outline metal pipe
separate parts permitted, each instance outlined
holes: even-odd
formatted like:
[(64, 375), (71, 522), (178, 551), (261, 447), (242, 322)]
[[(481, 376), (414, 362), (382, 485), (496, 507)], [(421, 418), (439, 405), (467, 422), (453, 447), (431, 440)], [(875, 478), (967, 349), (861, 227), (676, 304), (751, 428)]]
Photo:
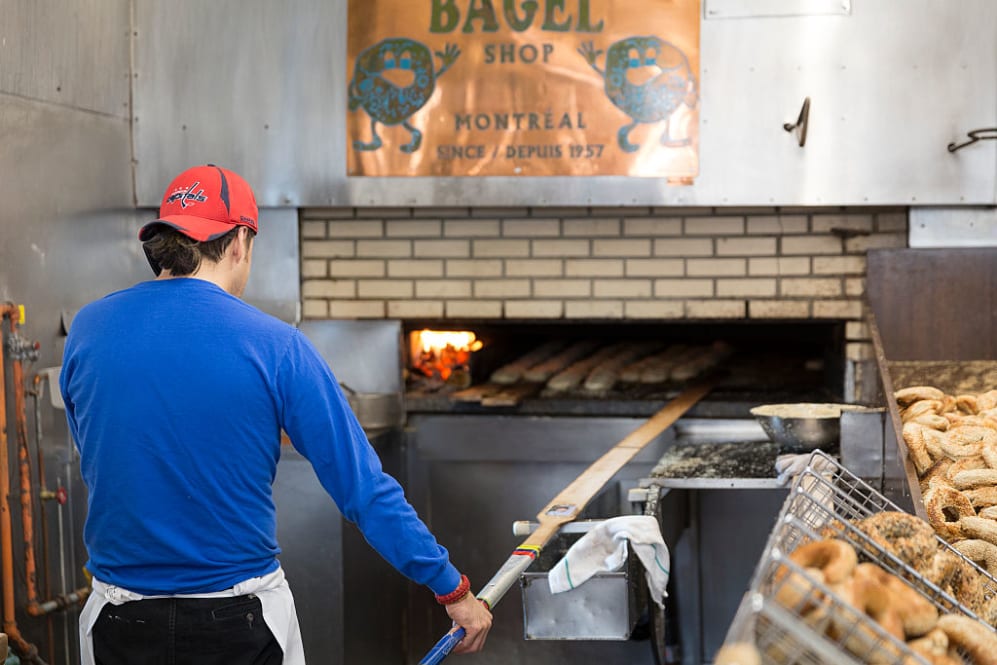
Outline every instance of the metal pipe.
[[(66, 571), (65, 540), (65, 529), (63, 515), (64, 505), (60, 503), (57, 508), (57, 525), (59, 540), (59, 557), (60, 593), (66, 594), (68, 587)], [(69, 620), (63, 621), (63, 636), (64, 650), (66, 654), (70, 654), (69, 627)], [(57, 478), (57, 485), (62, 488), (62, 477)]]
[[(14, 398), (15, 420), (18, 454), (22, 524), (22, 531), (24, 546), (25, 576), (29, 602), (29, 613), (33, 615), (30, 609), (33, 599), (37, 599), (37, 575), (35, 563), (33, 505), (31, 489), (31, 480), (30, 457), (27, 432), (27, 418), (23, 371), (23, 364), (16, 354), (11, 362)], [(17, 333), (17, 322), (13, 317), (9, 317), (9, 331), (12, 339)]]
[[(3, 586), (3, 630), (25, 661), (46, 665), (40, 657), (37, 648), (23, 638), (16, 621), (16, 608), (14, 594), (12, 532), (9, 497), (10, 493), (10, 476), (6, 405), (6, 374), (3, 361), (4, 353), (0, 349), (0, 564)], [(9, 318), (12, 330), (16, 330), (16, 322), (20, 316), (20, 309), (12, 303), (0, 304), (0, 324), (3, 318)], [(0, 340), (2, 340), (2, 326), (0, 326)]]
[[(60, 595), (46, 601), (41, 601), (38, 592), (36, 562), (34, 547), (33, 508), (29, 451), (27, 431), (27, 418), (23, 366), (20, 354), (15, 354), (11, 363), (14, 388), (15, 415), (20, 473), (22, 517), (22, 530), (24, 541), (25, 574), (27, 590), (27, 604), (25, 609), (30, 616), (43, 616), (57, 610), (65, 609), (78, 600), (84, 600), (89, 594), (89, 588), (84, 587), (67, 594)], [(11, 337), (15, 337), (17, 333), (16, 321), (10, 317), (9, 326)]]
[[(43, 394), (43, 387), (42, 382), (45, 377), (41, 374), (35, 374), (32, 383), (32, 390), (28, 392), (32, 396), (33, 406), (35, 442), (37, 466), (37, 475), (39, 488), (41, 537), (43, 584), (42, 590), (44, 597), (51, 597), (50, 553), (46, 501), (57, 498), (55, 494), (47, 489), (43, 450), (43, 439), (41, 401)], [(55, 661), (55, 642), (53, 617), (49, 614), (46, 618), (47, 641), (49, 646), (48, 656), (50, 661)]]

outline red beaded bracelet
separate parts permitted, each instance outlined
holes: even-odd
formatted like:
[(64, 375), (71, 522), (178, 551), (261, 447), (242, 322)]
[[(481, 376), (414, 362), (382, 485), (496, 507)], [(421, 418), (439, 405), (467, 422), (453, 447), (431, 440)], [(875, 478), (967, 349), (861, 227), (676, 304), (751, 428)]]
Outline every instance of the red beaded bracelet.
[(470, 583), (468, 577), (465, 575), (461, 575), (460, 583), (455, 590), (445, 595), (436, 595), (435, 597), (437, 602), (442, 605), (448, 605), (461, 601), (470, 591)]

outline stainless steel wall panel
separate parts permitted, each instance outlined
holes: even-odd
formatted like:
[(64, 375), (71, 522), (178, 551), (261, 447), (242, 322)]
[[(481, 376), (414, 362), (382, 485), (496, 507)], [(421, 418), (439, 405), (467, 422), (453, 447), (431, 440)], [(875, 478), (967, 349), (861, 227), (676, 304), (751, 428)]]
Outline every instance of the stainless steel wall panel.
[(67, 3), (26, 0), (0, 0), (0, 86), (0, 91), (23, 97), (124, 118), (128, 118), (130, 60), (129, 45), (131, 0), (77, 0)]
[[(975, 128), (992, 126), (997, 110), (997, 5), (989, 0), (881, 0), (853, 5), (850, 14), (735, 18), (702, 21), (701, 173), (694, 186), (675, 187), (653, 178), (348, 178), (345, 173), (346, 0), (298, 0), (278, 5), (260, 0), (205, 2), (179, 0), (136, 5), (135, 141), (138, 200), (145, 205), (155, 203), (166, 175), (195, 162), (215, 161), (242, 172), (258, 190), (262, 204), (275, 206), (666, 205), (957, 205), (994, 203), (997, 179), (997, 144), (985, 140), (952, 154), (945, 147)], [(812, 100), (807, 143), (802, 149), (781, 125), (794, 121), (806, 96)]]
[(939, 207), (912, 208), (910, 215), (909, 247), (914, 248), (974, 247), (997, 247), (997, 208), (991, 207)]
[(176, 173), (195, 163), (216, 163), (239, 172), (253, 186), (261, 206), (331, 205), (341, 200), (345, 166), (346, 69), (345, 64), (346, 0), (298, 0), (276, 3), (265, 0), (224, 0), (206, 3), (195, 0), (136, 3), (135, 72), (135, 154), (137, 161), (137, 194), (140, 204), (158, 205), (162, 186)]
[(706, 19), (742, 18), (749, 17), (814, 15), (829, 14), (848, 14), (851, 10), (851, 0), (812, 0), (802, 3), (797, 0), (703, 0), (704, 15)]
[(764, 490), (702, 491), (696, 493), (699, 526), (698, 537), (698, 553), (700, 568), (699, 585), (702, 616), (702, 633), (701, 662), (712, 662), (724, 640), (728, 629), (750, 580), (778, 514), (788, 494), (785, 488)]
[(132, 200), (128, 145), (128, 124), (124, 120), (0, 94), (0, 200), (5, 201), (0, 211), (0, 299), (26, 303), (32, 334), (41, 335), (42, 353), (39, 366), (58, 365), (61, 359), (61, 348), (53, 348), (60, 325), (60, 312), (104, 294), (122, 279), (138, 273), (131, 268), (141, 250), (126, 243), (135, 234), (125, 232), (136, 214), (127, 208)]
[(273, 490), (274, 501), (277, 508), (278, 541), (282, 550), (280, 559), (295, 601), (306, 657), (309, 661), (339, 665), (344, 662), (343, 640), (344, 636), (342, 518), (334, 503), (319, 482), (309, 462), (296, 451), (285, 445), (282, 451)]
[(78, 212), (130, 207), (132, 202), (128, 123), (122, 119), (98, 115), (0, 93), (0, 195), (4, 203), (0, 215), (11, 220), (20, 220), (8, 227), (4, 226), (4, 232), (14, 235), (35, 222)]
[(841, 413), (840, 426), (840, 459), (842, 464), (853, 473), (880, 490), (882, 483), (884, 460), (884, 431), (889, 425), (889, 415), (884, 409), (861, 412), (845, 411)]
[[(955, 5), (934, 0), (858, 4), (851, 15), (707, 21), (703, 29), (704, 72), (703, 176), (696, 186), (738, 192), (721, 198), (723, 203), (741, 203), (736, 196), (747, 189), (769, 198), (751, 197), (751, 203), (784, 203), (780, 194), (792, 193), (800, 202), (814, 205), (884, 203), (919, 205), (939, 200), (987, 201), (995, 177), (993, 144), (975, 152), (947, 153), (946, 144), (975, 127), (993, 123), (997, 99), (997, 5), (981, 1)], [(794, 122), (804, 99), (811, 99), (807, 144), (801, 149), (781, 127), (782, 122)], [(725, 159), (732, 167), (707, 171), (706, 163)], [(705, 91), (715, 89), (723, 104), (712, 103)]]
[(294, 323), (300, 321), (300, 254), (297, 210), (284, 208), (260, 209), (260, 233), (254, 243), (252, 271), (243, 299), (262, 310), (287, 322)]
[[(343, 605), (348, 608), (343, 617), (343, 640), (344, 662), (348, 664), (381, 665), (399, 665), (403, 663), (406, 643), (407, 607), (409, 586), (415, 586), (374, 551), (356, 526), (344, 519), (342, 523), (343, 553)], [(405, 434), (400, 430), (384, 430), (369, 436), (372, 445), (377, 453), (386, 472), (405, 484)], [(329, 663), (328, 659), (314, 660), (308, 662)]]
[(324, 320), (320, 321), (304, 321), (299, 328), (309, 338), (332, 369), (338, 380), (360, 393), (403, 393), (402, 376), (402, 339), (401, 323), (397, 320), (362, 321)]

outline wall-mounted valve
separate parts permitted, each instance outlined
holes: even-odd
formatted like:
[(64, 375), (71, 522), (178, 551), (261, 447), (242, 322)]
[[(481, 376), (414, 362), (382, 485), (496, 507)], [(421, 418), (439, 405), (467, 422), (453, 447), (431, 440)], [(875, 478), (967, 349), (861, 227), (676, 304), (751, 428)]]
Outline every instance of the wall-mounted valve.
[(7, 353), (10, 358), (17, 361), (35, 361), (39, 358), (40, 352), (40, 343), (36, 341), (31, 341), (16, 333), (9, 335), (7, 342)]

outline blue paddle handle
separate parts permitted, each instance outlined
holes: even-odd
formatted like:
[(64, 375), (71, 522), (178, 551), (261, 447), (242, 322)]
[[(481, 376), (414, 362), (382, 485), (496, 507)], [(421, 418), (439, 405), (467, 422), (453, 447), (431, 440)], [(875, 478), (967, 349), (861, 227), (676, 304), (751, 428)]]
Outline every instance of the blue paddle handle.
[[(528, 553), (517, 549), (476, 597), (490, 609), (494, 608), (511, 586), (517, 581), (524, 570), (529, 567), (536, 555), (535, 551)], [(419, 663), (419, 665), (437, 665), (442, 662), (465, 636), (466, 630), (461, 627), (444, 635)]]
[(444, 635), (419, 663), (419, 665), (437, 665), (443, 661), (464, 637), (466, 633), (465, 628), (459, 627), (459, 628)]

